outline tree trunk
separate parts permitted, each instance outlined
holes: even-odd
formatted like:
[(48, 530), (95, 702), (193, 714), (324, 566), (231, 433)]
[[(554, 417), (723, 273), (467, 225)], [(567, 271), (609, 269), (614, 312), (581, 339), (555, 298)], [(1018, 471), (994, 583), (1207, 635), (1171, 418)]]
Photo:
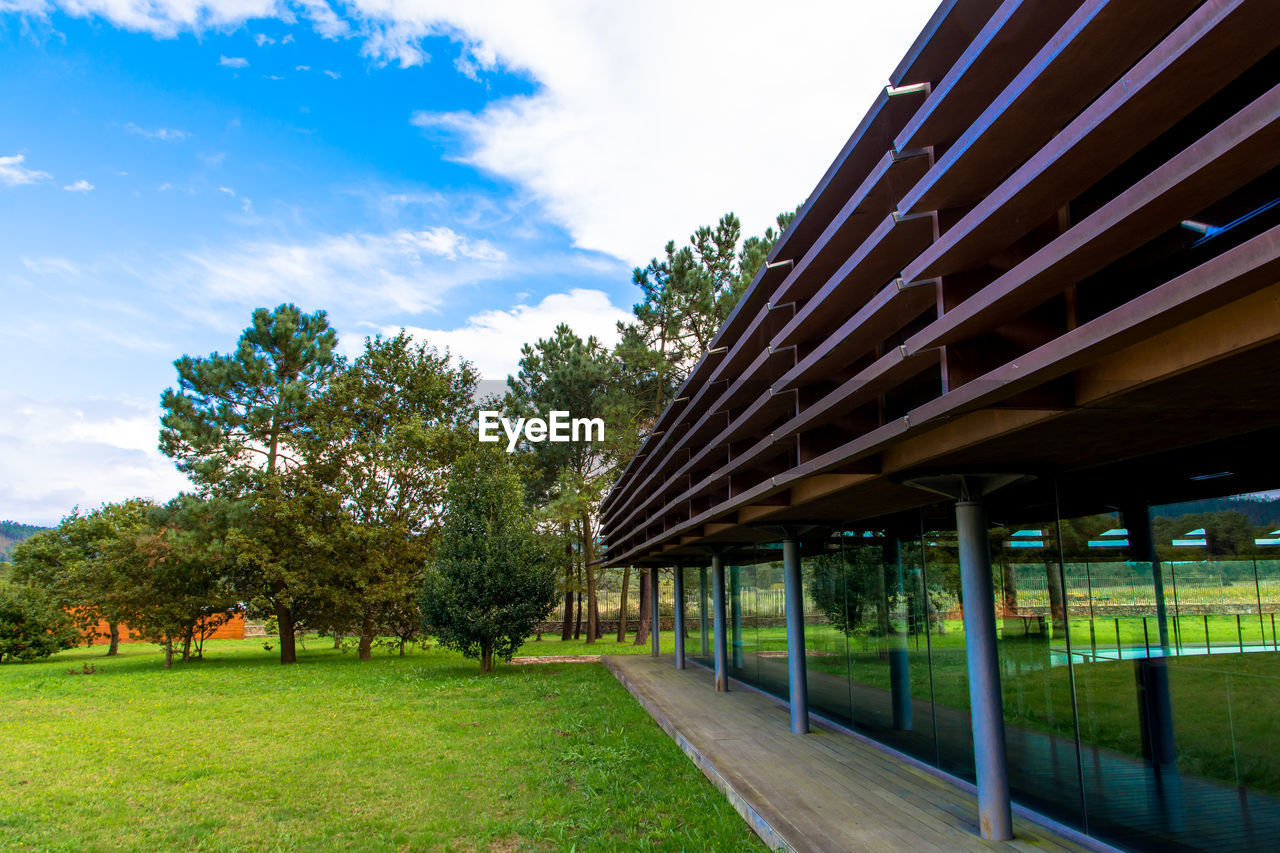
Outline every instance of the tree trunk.
[(1016, 578), (1013, 570), (1009, 567), (1004, 567), (1002, 581), (1002, 590), (1004, 613), (1001, 615), (1012, 617), (1017, 615), (1018, 605)]
[(399, 641), (399, 656), (405, 656), (405, 648), (406, 640), (402, 637)]
[(639, 573), (640, 589), (640, 611), (637, 635), (633, 645), (642, 645), (648, 640), (651, 620), (651, 591), (649, 581), (649, 573), (643, 570)]
[(373, 608), (367, 605), (364, 610), (361, 633), (358, 650), (358, 655), (360, 660), (365, 661), (371, 660), (372, 655), (371, 651), (374, 632)]
[(568, 541), (568, 524), (563, 527), (565, 542), (565, 557), (564, 606), (562, 630), (562, 642), (570, 639), (572, 633), (573, 591), (572, 577), (573, 569), (572, 548)]
[(181, 660), (185, 662), (190, 659), (190, 652), (194, 631), (194, 627), (187, 630), (186, 635), (185, 634)]
[(109, 623), (109, 646), (105, 656), (115, 656), (118, 654), (119, 638), (119, 626), (117, 622), (113, 621)]
[(582, 618), (582, 612), (583, 596), (582, 591), (580, 588), (577, 593), (576, 618), (573, 635), (573, 639), (577, 640), (581, 638)]
[(482, 645), (481, 666), (481, 673), (489, 673), (493, 671), (493, 651), (491, 647), (487, 645)]
[(1066, 611), (1064, 602), (1063, 591), (1057, 563), (1046, 562), (1046, 571), (1047, 587), (1050, 604), (1050, 611), (1053, 635), (1055, 639), (1066, 636)]
[(588, 609), (588, 617), (587, 644), (594, 644), (599, 636), (599, 625), (597, 596), (593, 549), (588, 519), (584, 516), (581, 520), (582, 529), (583, 557), (587, 579)]
[(335, 632), (334, 634), (333, 649), (337, 650), (341, 648), (341, 645), (343, 637), (340, 633)]
[(173, 643), (171, 639), (166, 641), (165, 650), (164, 669), (171, 669), (173, 658)]
[(625, 643), (627, 630), (627, 610), (628, 596), (631, 573), (631, 566), (627, 565), (624, 569), (622, 584), (620, 595), (619, 614), (619, 618), (617, 636), (617, 643)]
[(278, 625), (280, 648), (280, 664), (292, 664), (297, 662), (294, 626), (292, 612), (288, 607), (277, 600), (275, 609)]

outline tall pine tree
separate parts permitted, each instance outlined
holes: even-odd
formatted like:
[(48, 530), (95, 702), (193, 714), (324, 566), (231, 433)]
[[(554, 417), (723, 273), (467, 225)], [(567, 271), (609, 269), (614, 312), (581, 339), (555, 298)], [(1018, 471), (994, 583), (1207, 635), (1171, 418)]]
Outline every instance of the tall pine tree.
[[(336, 336), (322, 310), (308, 315), (290, 303), (271, 310), (257, 308), (234, 353), (177, 359), (178, 386), (164, 391), (160, 447), (202, 490), (247, 501), (266, 512), (288, 498), (288, 476), (299, 473), (301, 437), (307, 428), (312, 401), (342, 365), (335, 352)], [(256, 591), (272, 605), (279, 623), (281, 663), (296, 663), (294, 603), (305, 600), (308, 569), (304, 555), (273, 537), (260, 537), (252, 558)]]

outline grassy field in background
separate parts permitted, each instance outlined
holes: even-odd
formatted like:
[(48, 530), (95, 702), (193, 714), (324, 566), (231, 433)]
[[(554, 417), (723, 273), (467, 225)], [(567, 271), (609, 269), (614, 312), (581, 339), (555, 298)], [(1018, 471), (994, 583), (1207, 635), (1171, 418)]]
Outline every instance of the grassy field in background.
[[(209, 641), (205, 660), (162, 669), (162, 654), (154, 645), (124, 645), (118, 658), (104, 658), (101, 647), (64, 652), (42, 663), (0, 665), (0, 736), (4, 757), (0, 783), (0, 849), (31, 850), (601, 850), (760, 850), (764, 848), (726, 801), (600, 664), (505, 666), (482, 678), (477, 663), (442, 650), (412, 650), (404, 659), (380, 650), (369, 663), (334, 650), (321, 638), (309, 638), (296, 667), (281, 667), (260, 640)], [(606, 638), (594, 645), (549, 639), (527, 644), (521, 655), (648, 651)]]

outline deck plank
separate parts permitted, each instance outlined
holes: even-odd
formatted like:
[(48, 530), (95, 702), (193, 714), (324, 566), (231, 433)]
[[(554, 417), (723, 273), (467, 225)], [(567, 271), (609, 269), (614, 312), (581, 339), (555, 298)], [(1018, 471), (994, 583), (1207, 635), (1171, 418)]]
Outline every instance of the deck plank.
[(910, 849), (914, 851), (1049, 851), (1071, 853), (1094, 849), (1015, 815), (1015, 840), (1005, 843), (986, 842), (976, 834), (977, 799), (969, 792), (890, 753), (840, 732), (818, 729), (803, 737), (790, 733), (788, 710), (764, 695), (745, 689), (716, 694), (704, 669), (675, 670), (670, 656), (606, 656), (605, 665), (717, 786), (771, 848), (809, 853)]

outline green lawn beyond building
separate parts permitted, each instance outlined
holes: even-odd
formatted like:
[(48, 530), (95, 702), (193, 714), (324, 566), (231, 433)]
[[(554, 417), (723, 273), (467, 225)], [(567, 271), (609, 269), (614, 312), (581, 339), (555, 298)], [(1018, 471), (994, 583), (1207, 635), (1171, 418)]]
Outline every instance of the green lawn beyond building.
[[(312, 638), (296, 666), (282, 668), (260, 640), (208, 642), (205, 660), (161, 669), (162, 653), (151, 645), (126, 645), (117, 658), (104, 658), (101, 647), (63, 652), (42, 663), (0, 665), (0, 850), (302, 850), (588, 851), (643, 850), (764, 850), (732, 808), (600, 664), (505, 666), (482, 678), (477, 663), (441, 650), (415, 651), (403, 658), (381, 652), (365, 664)], [(528, 644), (520, 654), (614, 653), (645, 650), (606, 639), (593, 646), (552, 640)]]

